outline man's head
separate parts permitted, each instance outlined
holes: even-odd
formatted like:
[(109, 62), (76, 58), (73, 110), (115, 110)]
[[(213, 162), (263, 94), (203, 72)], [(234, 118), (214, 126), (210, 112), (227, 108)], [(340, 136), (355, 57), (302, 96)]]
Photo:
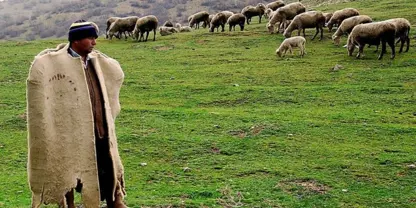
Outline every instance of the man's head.
[(76, 51), (79, 55), (84, 56), (91, 52), (96, 44), (95, 40), (98, 36), (98, 28), (96, 24), (92, 22), (87, 22), (83, 20), (79, 20), (79, 21), (74, 22), (69, 29), (68, 38), (69, 41), (72, 49)]

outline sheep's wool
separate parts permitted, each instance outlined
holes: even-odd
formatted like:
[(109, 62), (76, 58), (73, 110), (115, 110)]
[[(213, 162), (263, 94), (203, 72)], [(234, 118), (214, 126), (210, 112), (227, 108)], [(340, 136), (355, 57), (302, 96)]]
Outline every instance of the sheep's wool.
[[(62, 48), (54, 50), (49, 49), (42, 52), (37, 56), (32, 64), (27, 81), (28, 140), (28, 175), (29, 183), (32, 193), (32, 204), (36, 207), (40, 207), (42, 203), (59, 203), (70, 189), (75, 188), (79, 180), (82, 184), (82, 198), (84, 207), (99, 207), (100, 198), (95, 145), (93, 118), (88, 87), (81, 59), (70, 56), (67, 52), (69, 44)], [(121, 68), (118, 62), (97, 51), (90, 52), (91, 60), (96, 70), (102, 90), (109, 134), (110, 152), (112, 158), (115, 177), (113, 192), (118, 184), (124, 194), (124, 184), (123, 167), (118, 152), (114, 121), (120, 110), (119, 99), (119, 92), (124, 76)]]

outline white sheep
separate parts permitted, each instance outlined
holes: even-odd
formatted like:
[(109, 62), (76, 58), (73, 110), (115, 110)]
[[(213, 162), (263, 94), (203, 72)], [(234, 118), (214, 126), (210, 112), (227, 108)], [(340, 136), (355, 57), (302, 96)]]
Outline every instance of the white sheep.
[(171, 34), (179, 32), (176, 28), (172, 27), (161, 26), (160, 28), (159, 26), (159, 32), (161, 36), (164, 36), (171, 35)]
[(292, 48), (296, 47), (300, 48), (300, 56), (303, 57), (306, 52), (305, 43), (306, 45), (306, 40), (304, 37), (300, 36), (293, 36), (295, 37), (287, 38), (284, 40), (276, 51), (276, 55), (277, 55), (280, 57), (284, 57), (288, 49), (293, 56), (293, 53)]
[(119, 18), (114, 21), (110, 26), (109, 30), (108, 31), (108, 35), (110, 39), (111, 40), (113, 36), (118, 36), (116, 35), (117, 33), (121, 36), (122, 32), (123, 33), (125, 34), (125, 39), (127, 39), (127, 37), (125, 33), (125, 32), (129, 32), (130, 33), (134, 30), (136, 23), (139, 18), (140, 17), (134, 16), (128, 16), (130, 17)]
[(275, 29), (275, 24), (280, 23), (278, 27), (280, 29), (283, 25), (284, 30), (286, 28), (285, 24), (287, 20), (291, 20), (297, 15), (306, 11), (306, 7), (302, 4), (299, 2), (294, 2), (281, 7), (275, 11), (275, 13), (269, 21), (267, 25), (266, 26), (268, 30), (270, 33), (274, 33)]
[(332, 39), (334, 42), (334, 44), (339, 45), (342, 35), (347, 34), (349, 34), (356, 25), (361, 24), (370, 23), (373, 21), (372, 20), (369, 16), (365, 15), (359, 15), (357, 16), (350, 17), (341, 22), (343, 23), (341, 23), (337, 29), (337, 31), (333, 34)]
[(335, 25), (339, 26), (342, 22), (345, 19), (353, 16), (357, 16), (359, 15), (359, 11), (357, 9), (351, 8), (346, 8), (344, 9), (335, 11), (332, 16), (330, 20), (328, 22), (326, 26), (328, 27), (330, 33), (331, 31), (332, 33), (332, 29), (334, 25)]
[(307, 11), (309, 12), (302, 13), (294, 17), (294, 18), (286, 29), (283, 34), (286, 38), (290, 37), (293, 30), (297, 29), (298, 31), (298, 37), (300, 34), (301, 30), (303, 30), (303, 35), (305, 38), (305, 28), (316, 28), (316, 32), (314, 36), (312, 37), (312, 41), (318, 34), (320, 30), (321, 34), (319, 41), (320, 40), (322, 40), (323, 36), (323, 28), (325, 24), (325, 18), (322, 12), (316, 11)]
[[(138, 39), (139, 43), (143, 38), (143, 41), (147, 41), (148, 37), (150, 31), (153, 31), (154, 35), (153, 41), (155, 41), (156, 34), (156, 30), (158, 25), (158, 19), (153, 15), (149, 15), (138, 19), (136, 22), (136, 23), (135, 27), (133, 31), (133, 35), (137, 41)], [(144, 38), (144, 34), (146, 31), (146, 38)], [(140, 34), (140, 39), (139, 36), (139, 32)]]
[(240, 30), (242, 31), (244, 30), (244, 26), (245, 24), (246, 18), (243, 14), (239, 13), (235, 13), (237, 14), (233, 14), (227, 21), (227, 24), (229, 24), (229, 31), (231, 31), (233, 27), (235, 32), (235, 26), (238, 25), (240, 26)]
[(201, 11), (201, 12), (196, 13), (192, 15), (188, 18), (189, 26), (192, 28), (194, 25), (196, 30), (197, 29), (199, 28), (199, 23), (202, 22), (205, 24), (203, 25), (207, 25), (209, 24), (208, 20), (209, 16), (209, 13), (205, 11)]
[(265, 12), (266, 8), (266, 6), (264, 4), (260, 3), (258, 3), (256, 7), (252, 6), (247, 6), (242, 9), (241, 13), (246, 16), (247, 25), (248, 24), (250, 24), (252, 16), (259, 16), (259, 23), (261, 23), (261, 19)]

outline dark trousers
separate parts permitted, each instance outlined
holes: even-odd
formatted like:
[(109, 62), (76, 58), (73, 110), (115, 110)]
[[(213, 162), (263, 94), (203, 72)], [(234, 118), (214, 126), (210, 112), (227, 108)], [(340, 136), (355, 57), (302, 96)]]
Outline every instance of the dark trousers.
[(102, 201), (105, 200), (112, 202), (113, 192), (114, 176), (113, 163), (110, 155), (109, 142), (109, 138), (107, 137), (101, 138), (97, 137), (99, 135), (96, 135), (96, 144), (97, 163), (98, 169), (99, 183), (101, 199)]

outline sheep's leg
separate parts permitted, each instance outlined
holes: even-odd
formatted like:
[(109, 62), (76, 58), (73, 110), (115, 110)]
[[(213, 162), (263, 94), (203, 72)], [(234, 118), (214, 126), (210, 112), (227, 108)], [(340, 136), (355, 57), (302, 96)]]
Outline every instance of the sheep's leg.
[[(403, 53), (402, 52), (404, 45), (405, 41), (404, 38), (400, 37), (400, 39), (399, 39), (401, 43), (401, 44), (400, 48), (399, 53)], [(397, 45), (397, 42), (396, 43)]]
[(408, 52), (410, 43), (410, 39), (407, 35), (406, 38), (406, 43), (407, 41), (406, 51), (404, 52)]
[(321, 26), (320, 29), (321, 35), (319, 40), (322, 40), (323, 38), (323, 26)]
[[(389, 45), (392, 51), (391, 59), (394, 59), (395, 55), (395, 48), (394, 39), (392, 39), (387, 42)], [(404, 41), (402, 43), (401, 49), (402, 49)]]
[(145, 42), (147, 42), (149, 34), (149, 31), (146, 31), (146, 35)]
[(313, 40), (314, 40), (317, 35), (318, 35), (319, 31), (319, 27), (316, 28), (316, 32), (315, 35), (310, 39)]
[(290, 55), (293, 55), (293, 51), (291, 46), (288, 47), (290, 53), (292, 54)]
[(380, 54), (378, 58), (378, 60), (381, 60), (383, 56), (386, 51), (386, 41), (384, 40), (382, 40), (382, 49)]
[[(231, 33), (232, 28), (231, 24), (230, 26), (229, 24), (229, 30)], [(235, 32), (235, 29), (234, 30)]]
[(359, 50), (356, 57), (357, 59), (361, 57), (363, 53), (363, 50), (365, 46), (365, 44), (361, 44), (363, 45), (359, 45)]
[(300, 36), (301, 30), (301, 28), (298, 28), (298, 36)]
[(154, 36), (153, 41), (155, 41), (156, 33), (156, 28), (154, 28), (153, 33), (154, 31)]
[(260, 13), (259, 18), (259, 23), (261, 23), (261, 21), (262, 15)]
[(220, 26), (222, 27), (222, 31), (220, 32), (224, 32), (225, 30), (224, 29), (225, 25), (223, 24)]

